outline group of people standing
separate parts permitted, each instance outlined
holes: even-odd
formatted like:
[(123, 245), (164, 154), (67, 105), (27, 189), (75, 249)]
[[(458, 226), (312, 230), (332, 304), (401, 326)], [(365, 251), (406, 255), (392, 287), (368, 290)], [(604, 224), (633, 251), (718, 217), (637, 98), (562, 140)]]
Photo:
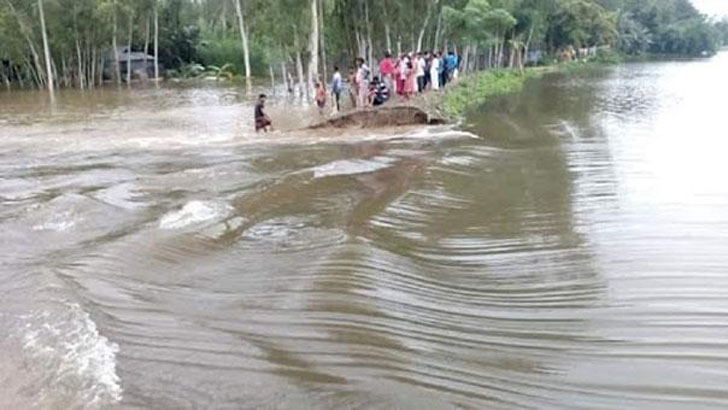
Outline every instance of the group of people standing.
[[(373, 75), (372, 71), (363, 58), (356, 58), (355, 66), (350, 68), (347, 79), (352, 107), (369, 107), (384, 104), (391, 96), (396, 95), (408, 99), (419, 93), (429, 90), (438, 90), (457, 78), (461, 58), (452, 51), (446, 54), (438, 52), (423, 52), (403, 53), (397, 58), (393, 58), (390, 53), (386, 53), (384, 57), (379, 63), (379, 75)], [(343, 89), (343, 80), (337, 66), (331, 84), (332, 93), (336, 101), (336, 109), (340, 110), (340, 96)]]
[[(394, 95), (407, 99), (430, 90), (437, 91), (458, 78), (461, 57), (452, 51), (446, 52), (419, 52), (403, 53), (395, 59), (388, 51), (379, 63), (379, 75), (373, 75), (372, 71), (363, 58), (357, 58), (354, 62), (354, 66), (350, 67), (347, 78), (350, 101), (353, 108), (361, 108), (378, 106), (384, 104)], [(338, 66), (335, 66), (330, 86), (333, 106), (337, 112), (341, 111), (341, 95), (344, 90), (344, 80)], [(256, 107), (255, 117), (256, 121), (256, 130), (267, 130), (271, 124), (270, 118), (263, 112), (266, 96), (260, 94)], [(322, 115), (325, 111), (328, 99), (328, 92), (325, 82), (319, 78), (315, 84), (315, 101)], [(289, 92), (292, 92), (293, 79), (289, 78)]]
[(438, 90), (443, 87), (449, 82), (457, 78), (460, 62), (460, 58), (452, 51), (446, 54), (438, 52), (431, 52), (402, 54), (399, 58), (393, 59), (389, 53), (385, 54), (385, 58), (380, 61), (380, 72), (385, 81), (393, 92), (407, 99), (418, 93), (424, 93), (427, 89)]

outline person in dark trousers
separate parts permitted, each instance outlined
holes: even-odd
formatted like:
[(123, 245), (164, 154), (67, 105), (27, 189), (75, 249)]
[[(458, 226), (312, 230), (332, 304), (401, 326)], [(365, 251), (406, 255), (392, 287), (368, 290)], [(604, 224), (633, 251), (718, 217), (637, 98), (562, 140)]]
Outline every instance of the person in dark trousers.
[(370, 106), (376, 107), (384, 104), (389, 98), (389, 90), (387, 86), (383, 81), (379, 81), (379, 78), (375, 76), (370, 84), (368, 101)]
[(335, 101), (336, 111), (339, 112), (341, 111), (340, 106), (340, 97), (343, 87), (343, 80), (338, 66), (334, 66), (334, 74), (332, 79), (331, 88), (333, 96)]
[(430, 82), (430, 75), (432, 56), (431, 52), (427, 51), (424, 56), (425, 62), (425, 74), (424, 81), (423, 90), (427, 89), (428, 86)]
[(265, 104), (267, 97), (265, 94), (260, 94), (257, 102), (255, 106), (255, 125), (256, 133), (261, 131), (268, 132), (269, 127), (272, 131), (272, 123), (270, 117), (264, 112)]
[(446, 64), (446, 56), (444, 52), (438, 55), (440, 62), (438, 70), (439, 82), (439, 86), (440, 88), (444, 88), (446, 86), (447, 82), (447, 72), (445, 62)]
[(449, 51), (448, 55), (444, 58), (445, 66), (445, 81), (448, 82), (452, 81), (456, 70), (458, 65), (457, 61), (457, 57), (455, 55), (453, 51)]

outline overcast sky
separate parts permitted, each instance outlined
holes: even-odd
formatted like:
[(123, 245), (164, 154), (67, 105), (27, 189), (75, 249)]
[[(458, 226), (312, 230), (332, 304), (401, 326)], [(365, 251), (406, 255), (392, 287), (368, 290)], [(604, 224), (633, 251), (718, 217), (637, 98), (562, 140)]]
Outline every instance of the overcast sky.
[(702, 12), (710, 15), (714, 15), (724, 17), (728, 17), (728, 0), (692, 0), (696, 7)]

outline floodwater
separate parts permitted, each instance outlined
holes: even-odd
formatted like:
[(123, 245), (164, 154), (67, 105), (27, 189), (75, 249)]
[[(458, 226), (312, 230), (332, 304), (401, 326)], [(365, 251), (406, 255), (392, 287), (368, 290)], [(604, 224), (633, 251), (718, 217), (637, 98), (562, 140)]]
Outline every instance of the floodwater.
[[(728, 53), (709, 60), (636, 64), (574, 75), (552, 75), (529, 84), (522, 94), (497, 100), (474, 112), (463, 126), (305, 135), (294, 132), (256, 136), (252, 130), (252, 106), (234, 89), (211, 85), (60, 94), (53, 108), (37, 93), (0, 94), (0, 409), (130, 408), (431, 409), (467, 408), (700, 409), (728, 407), (728, 207), (726, 109)], [(316, 113), (273, 99), (270, 113), (283, 129), (290, 128)]]

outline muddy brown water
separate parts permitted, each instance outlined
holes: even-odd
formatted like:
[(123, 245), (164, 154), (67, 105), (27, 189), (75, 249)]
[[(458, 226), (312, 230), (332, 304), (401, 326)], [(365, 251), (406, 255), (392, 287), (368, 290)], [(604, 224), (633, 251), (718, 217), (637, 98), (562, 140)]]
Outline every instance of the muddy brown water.
[[(703, 409), (728, 407), (728, 168), (725, 123), (728, 53), (707, 61), (634, 64), (574, 75), (554, 75), (530, 83), (520, 95), (499, 99), (473, 112), (463, 126), (327, 133), (254, 135), (250, 105), (236, 89), (214, 85), (61, 93), (52, 108), (41, 93), (0, 94), (0, 409), (132, 408), (431, 409), (466, 408)], [(269, 111), (283, 130), (291, 130), (317, 113), (274, 98)]]

